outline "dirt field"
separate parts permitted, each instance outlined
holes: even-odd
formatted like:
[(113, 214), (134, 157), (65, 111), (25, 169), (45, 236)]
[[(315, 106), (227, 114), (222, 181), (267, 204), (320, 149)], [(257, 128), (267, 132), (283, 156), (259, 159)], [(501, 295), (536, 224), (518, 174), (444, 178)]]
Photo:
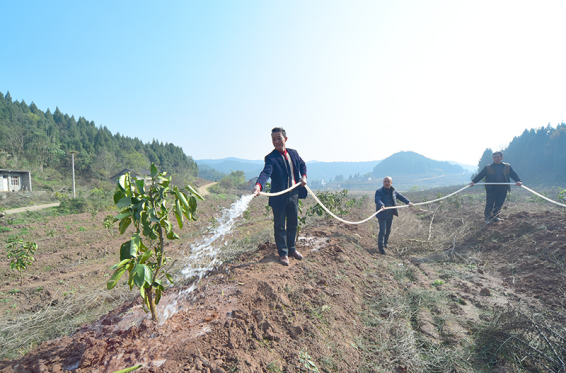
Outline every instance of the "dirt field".
[[(305, 256), (303, 262), (292, 259), (289, 268), (278, 265), (274, 242), (265, 235), (272, 222), (265, 214), (265, 202), (255, 198), (248, 214), (231, 237), (233, 245), (240, 245), (242, 253), (220, 267), (189, 291), (190, 282), (168, 289), (160, 304), (160, 324), (151, 322), (133, 295), (117, 288), (114, 298), (104, 301), (112, 311), (76, 330), (69, 324), (67, 335), (41, 344), (22, 357), (0, 361), (0, 372), (112, 372), (141, 364), (137, 372), (425, 372), (516, 371), (513, 367), (477, 348), (483, 332), (501, 308), (520, 305), (538, 311), (565, 309), (566, 212), (540, 204), (507, 203), (503, 222), (484, 226), (481, 215), (482, 201), (470, 198), (469, 202), (432, 206), (427, 211), (405, 209), (395, 221), (388, 256), (376, 253), (376, 223), (348, 226), (324, 219), (313, 219), (301, 232), (298, 248)], [(27, 230), (26, 239), (35, 240), (41, 247), (21, 286), (4, 258), (0, 265), (2, 302), (0, 312), (15, 323), (34, 313), (39, 314), (72, 298), (86, 297), (103, 288), (123, 237), (109, 235), (100, 225), (105, 213), (92, 218), (88, 213), (27, 224), (11, 224), (12, 231), (2, 233), (2, 239), (16, 231)], [(214, 199), (199, 205), (200, 221), (185, 231), (180, 244), (170, 246), (170, 256), (181, 257), (188, 244), (213, 228), (215, 214), (232, 203), (232, 199)], [(348, 219), (366, 218), (373, 210), (371, 202), (349, 214)], [(525, 364), (524, 371), (538, 370)], [(21, 345), (18, 351), (25, 352), (27, 346)], [(45, 236), (55, 230), (54, 238)]]

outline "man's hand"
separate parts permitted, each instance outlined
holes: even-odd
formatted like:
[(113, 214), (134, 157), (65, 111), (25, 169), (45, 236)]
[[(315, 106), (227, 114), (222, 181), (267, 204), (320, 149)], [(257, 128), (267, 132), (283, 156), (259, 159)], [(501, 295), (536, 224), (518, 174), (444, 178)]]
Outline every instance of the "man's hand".
[(382, 204), (380, 211), (386, 210), (385, 209), (385, 207), (387, 206), (383, 205)]
[(303, 186), (307, 184), (307, 179), (305, 175), (303, 175), (300, 180), (301, 187), (302, 186)]
[(521, 181), (517, 181), (515, 185), (518, 186), (522, 186), (522, 182)]
[(474, 182), (470, 182), (469, 186), (470, 185), (472, 187), (476, 184)]
[(261, 190), (261, 189), (260, 185), (255, 185), (254, 189), (253, 189), (252, 193), (254, 196), (255, 197), (259, 196), (259, 194)]
[(410, 202), (408, 205), (410, 207), (414, 206), (412, 205), (414, 204)]

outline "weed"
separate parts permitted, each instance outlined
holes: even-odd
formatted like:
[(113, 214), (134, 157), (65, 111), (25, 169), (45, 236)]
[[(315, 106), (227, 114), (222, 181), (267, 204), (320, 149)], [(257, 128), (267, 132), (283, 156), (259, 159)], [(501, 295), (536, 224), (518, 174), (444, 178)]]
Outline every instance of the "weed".
[(12, 230), (11, 228), (7, 227), (0, 227), (0, 233), (11, 232)]
[(78, 230), (78, 231), (83, 232), (87, 230), (83, 227), (79, 227)]
[(22, 292), (19, 289), (15, 288), (13, 290), (12, 288), (9, 292), (9, 294), (17, 294)]
[(55, 237), (56, 232), (57, 232), (55, 228), (54, 228), (50, 230), (48, 230), (45, 232), (47, 236), (51, 237), (51, 238)]
[(299, 353), (299, 360), (303, 365), (306, 370), (310, 372), (315, 372), (319, 373), (320, 372), (310, 356), (305, 350), (301, 350)]
[(277, 373), (282, 373), (283, 371), (282, 372), (279, 362), (278, 364), (279, 360), (278, 358), (277, 360), (273, 361), (270, 363), (268, 365), (266, 369), (268, 370), (266, 371)]
[(436, 279), (433, 283), (432, 281), (432, 286), (438, 287), (442, 285), (443, 283), (444, 285), (444, 281), (442, 280), (437, 279), (437, 281)]

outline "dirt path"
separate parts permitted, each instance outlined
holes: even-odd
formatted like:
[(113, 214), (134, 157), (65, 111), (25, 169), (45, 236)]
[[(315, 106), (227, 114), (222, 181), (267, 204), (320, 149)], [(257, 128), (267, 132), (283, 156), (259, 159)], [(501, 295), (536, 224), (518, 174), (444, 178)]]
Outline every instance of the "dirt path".
[(207, 184), (200, 187), (197, 190), (200, 195), (204, 197), (205, 196), (211, 193), (208, 190), (208, 188), (218, 183), (219, 182), (213, 182), (208, 184)]
[(5, 211), (6, 214), (13, 214), (30, 211), (35, 211), (44, 209), (52, 207), (56, 207), (60, 205), (59, 201), (58, 203), (45, 204), (41, 205), (37, 205), (19, 208), (12, 209), (8, 210)]

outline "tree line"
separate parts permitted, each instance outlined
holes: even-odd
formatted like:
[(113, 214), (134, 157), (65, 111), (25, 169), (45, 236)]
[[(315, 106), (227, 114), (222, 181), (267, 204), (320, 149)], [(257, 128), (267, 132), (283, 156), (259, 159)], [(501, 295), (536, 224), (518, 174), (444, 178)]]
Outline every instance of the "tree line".
[[(566, 123), (563, 122), (554, 128), (549, 123), (547, 126), (536, 129), (525, 130), (520, 136), (516, 136), (505, 149), (496, 149), (503, 151), (504, 157), (503, 161), (511, 164), (513, 168), (521, 177), (525, 184), (537, 185), (542, 184), (562, 183), (566, 181)], [(480, 159), (478, 165), (478, 173), (486, 165), (492, 163), (492, 154), (494, 150), (487, 148)]]
[(68, 155), (69, 151), (77, 151), (75, 158), (75, 171), (80, 177), (106, 179), (123, 168), (138, 170), (149, 169), (150, 163), (155, 163), (160, 169), (176, 174), (184, 179), (189, 180), (198, 175), (198, 168), (191, 156), (187, 156), (181, 148), (171, 143), (163, 143), (155, 139), (150, 143), (143, 143), (140, 139), (124, 136), (119, 133), (114, 134), (105, 126), (97, 127), (93, 121), (89, 121), (82, 117), (77, 118), (64, 114), (57, 107), (53, 113), (48, 109), (44, 113), (33, 102), (29, 105), (24, 101), (12, 101), (9, 91), (5, 95), (0, 91), (0, 168), (25, 169), (42, 173), (45, 167), (55, 169), (65, 176), (69, 172), (71, 160)]

